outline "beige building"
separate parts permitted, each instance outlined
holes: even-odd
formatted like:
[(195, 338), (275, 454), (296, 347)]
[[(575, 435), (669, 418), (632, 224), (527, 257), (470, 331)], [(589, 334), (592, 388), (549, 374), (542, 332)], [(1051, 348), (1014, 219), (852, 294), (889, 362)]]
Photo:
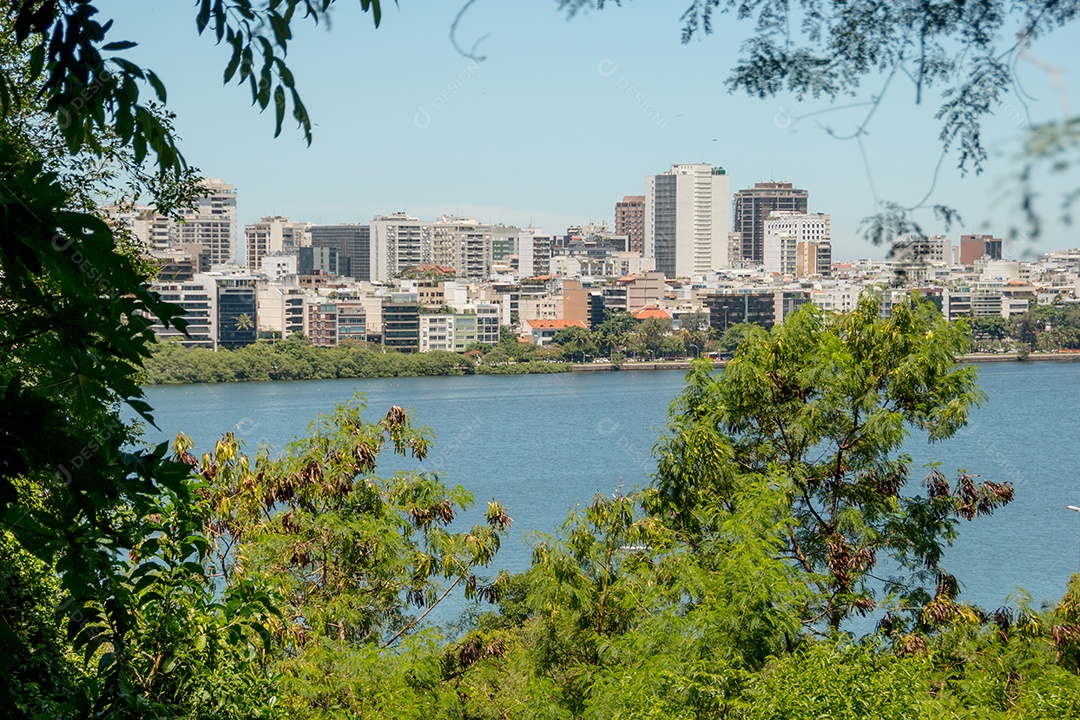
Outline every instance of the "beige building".
[(623, 200), (615, 204), (615, 234), (627, 236), (627, 251), (643, 254), (645, 241), (645, 195), (639, 196), (624, 196)]
[(246, 225), (244, 229), (245, 241), (245, 262), (249, 270), (259, 271), (262, 259), (269, 255), (294, 255), (300, 247), (310, 246), (310, 236), (308, 232), (308, 223), (292, 222), (285, 216), (264, 217), (258, 222)]
[(490, 275), (493, 259), (493, 226), (480, 223), (473, 219), (449, 216), (441, 216), (432, 226), (434, 262), (442, 266), (455, 268), (457, 278), (478, 279), (487, 279)]
[(205, 192), (196, 199), (193, 207), (180, 210), (181, 221), (175, 225), (175, 244), (196, 243), (208, 250), (210, 266), (237, 262), (237, 194), (234, 186), (216, 178), (207, 178), (201, 184)]

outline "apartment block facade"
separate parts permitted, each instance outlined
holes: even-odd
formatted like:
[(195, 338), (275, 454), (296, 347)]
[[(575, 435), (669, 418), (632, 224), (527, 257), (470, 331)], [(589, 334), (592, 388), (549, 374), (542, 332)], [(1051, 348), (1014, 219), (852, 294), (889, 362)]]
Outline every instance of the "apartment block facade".
[(383, 216), (376, 216), (370, 224), (372, 260), (371, 281), (386, 283), (408, 269), (425, 265), (435, 264), (432, 223), (419, 220), (404, 213)]
[(312, 248), (325, 248), (335, 251), (337, 256), (337, 274), (353, 278), (360, 281), (369, 281), (373, 279), (373, 259), (370, 226), (360, 224), (346, 224), (344, 225), (314, 225), (309, 227)]
[(654, 258), (656, 271), (661, 272), (668, 278), (702, 276), (714, 270), (728, 267), (728, 180), (724, 169), (704, 164), (675, 165), (667, 172), (646, 178), (644, 230), (644, 257)]
[[(796, 277), (817, 274), (820, 248), (831, 243), (830, 215), (821, 213), (803, 214), (784, 211), (777, 211), (770, 214), (764, 224), (763, 264), (766, 272)], [(801, 265), (799, 246), (803, 246)]]
[(310, 246), (310, 237), (308, 233), (308, 223), (289, 221), (287, 217), (279, 216), (264, 217), (258, 222), (246, 225), (244, 229), (245, 245), (245, 264), (250, 271), (260, 271), (262, 259), (269, 255), (295, 255), (301, 247)]
[(645, 246), (645, 195), (624, 196), (622, 200), (615, 205), (615, 234), (627, 236), (627, 251), (643, 254)]
[(744, 189), (735, 193), (733, 199), (733, 231), (739, 233), (741, 246), (741, 262), (758, 266), (764, 262), (764, 248), (765, 222), (771, 214), (777, 211), (784, 211), (799, 214), (808, 213), (808, 192), (794, 187), (791, 182), (764, 182), (755, 184), (753, 188)]

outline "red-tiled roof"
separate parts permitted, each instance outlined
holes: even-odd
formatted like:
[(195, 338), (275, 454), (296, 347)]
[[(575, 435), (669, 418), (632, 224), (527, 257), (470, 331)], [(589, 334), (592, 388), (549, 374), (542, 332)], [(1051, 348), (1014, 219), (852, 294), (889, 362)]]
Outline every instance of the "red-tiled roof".
[(632, 313), (636, 319), (641, 320), (652, 318), (667, 319), (671, 319), (672, 315), (665, 310), (655, 306), (647, 306), (637, 310)]
[(580, 320), (568, 320), (562, 319), (560, 320), (525, 320), (524, 322), (531, 328), (535, 330), (552, 329), (561, 330), (570, 327), (579, 327), (587, 329), (585, 323)]

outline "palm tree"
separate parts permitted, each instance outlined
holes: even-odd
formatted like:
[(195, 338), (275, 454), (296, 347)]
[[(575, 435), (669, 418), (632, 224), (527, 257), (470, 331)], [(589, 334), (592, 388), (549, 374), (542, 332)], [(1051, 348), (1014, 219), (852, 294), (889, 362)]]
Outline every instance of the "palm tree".
[(236, 330), (249, 330), (254, 327), (254, 323), (249, 313), (244, 312), (237, 316), (236, 321)]

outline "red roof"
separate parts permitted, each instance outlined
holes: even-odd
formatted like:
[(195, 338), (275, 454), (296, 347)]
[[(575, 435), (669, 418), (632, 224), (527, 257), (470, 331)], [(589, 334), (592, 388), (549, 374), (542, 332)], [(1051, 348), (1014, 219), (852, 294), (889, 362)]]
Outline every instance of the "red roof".
[(637, 310), (632, 313), (635, 319), (642, 320), (653, 318), (664, 319), (671, 319), (672, 315), (665, 310), (658, 307), (650, 305)]
[(523, 321), (534, 330), (541, 330), (550, 329), (561, 330), (570, 327), (580, 327), (587, 330), (586, 324), (580, 320), (568, 320), (563, 319), (559, 320), (527, 320)]
[(442, 275), (446, 275), (455, 274), (455, 269), (450, 267), (443, 266), (436, 264), (425, 264), (409, 268), (404, 271), (406, 273), (420, 273), (433, 272)]

